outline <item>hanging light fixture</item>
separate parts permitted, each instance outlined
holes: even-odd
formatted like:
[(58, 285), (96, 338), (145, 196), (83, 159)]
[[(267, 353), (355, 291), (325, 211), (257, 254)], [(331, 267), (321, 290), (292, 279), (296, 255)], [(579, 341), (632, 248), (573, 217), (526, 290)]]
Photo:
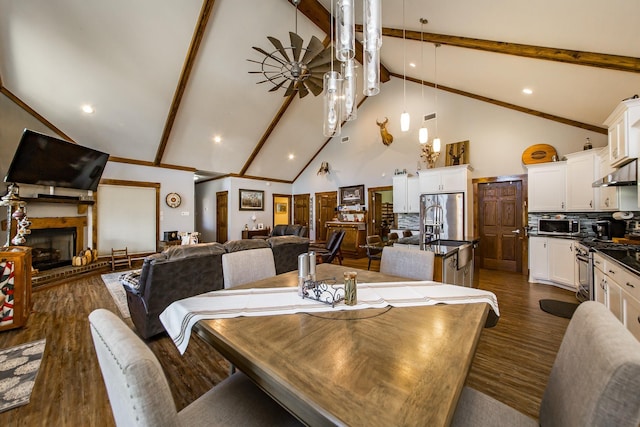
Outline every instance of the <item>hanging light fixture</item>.
[(401, 114), (400, 121), (401, 131), (406, 132), (410, 129), (410, 115), (406, 111), (406, 40), (405, 17), (405, 0), (403, 0), (403, 6), (402, 10), (403, 16), (403, 113)]
[(378, 94), (380, 90), (380, 49), (382, 45), (381, 1), (382, 0), (363, 0), (363, 71), (364, 77), (363, 92), (365, 96), (373, 96)]
[(323, 79), (324, 94), (323, 119), (323, 134), (327, 137), (331, 137), (339, 135), (341, 130), (342, 114), (341, 110), (343, 94), (342, 85), (342, 79), (340, 73), (334, 70), (333, 63), (333, 48), (334, 44), (333, 35), (334, 16), (333, 9), (333, 0), (331, 2), (331, 26), (330, 30), (331, 38), (331, 70), (324, 74)]
[[(424, 73), (424, 65), (423, 32), (423, 28), (424, 24), (428, 23), (428, 20), (424, 18), (420, 18), (421, 28), (421, 42), (420, 46), (421, 52), (421, 63), (422, 61), (421, 70), (421, 87), (422, 103), (424, 106), (424, 79), (423, 81)], [(423, 119), (422, 124), (419, 130), (419, 144), (426, 144), (428, 141), (428, 129), (426, 125), (426, 115), (423, 115)]]
[(349, 59), (342, 63), (343, 92), (343, 103), (342, 107), (343, 115), (343, 120), (350, 121), (357, 119), (357, 106), (356, 102), (357, 94), (357, 67), (354, 59)]
[(354, 6), (354, 0), (338, 0), (336, 6), (337, 6), (336, 17), (336, 32), (335, 36), (336, 44), (336, 59), (343, 62), (355, 58), (355, 22), (353, 6)]
[(438, 128), (437, 108), (438, 106), (438, 94), (437, 71), (437, 50), (440, 44), (434, 44), (435, 48), (434, 53), (434, 87), (435, 99), (436, 119), (435, 117), (436, 123), (436, 133), (435, 131), (436, 136), (433, 141), (432, 146), (433, 144), (433, 151), (439, 153), (441, 149), (441, 142), (439, 137)]

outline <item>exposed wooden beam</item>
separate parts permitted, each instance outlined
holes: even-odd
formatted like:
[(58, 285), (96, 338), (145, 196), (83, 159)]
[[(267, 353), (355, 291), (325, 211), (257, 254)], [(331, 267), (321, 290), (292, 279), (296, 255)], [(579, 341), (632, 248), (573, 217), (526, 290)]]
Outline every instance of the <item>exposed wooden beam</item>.
[(160, 165), (174, 124), (181, 101), (192, 71), (195, 60), (198, 54), (199, 48), (205, 32), (211, 13), (216, 0), (204, 0), (200, 14), (184, 64), (178, 84), (169, 111), (154, 163)]
[[(426, 42), (498, 53), (537, 59), (581, 65), (635, 73), (640, 73), (640, 58), (564, 49), (495, 41), (431, 33), (422, 33), (422, 40)], [(383, 36), (403, 38), (403, 29), (383, 28)], [(421, 41), (421, 33), (418, 31), (406, 31), (406, 39)], [(358, 25), (356, 31), (362, 31), (362, 26)]]
[[(326, 34), (330, 36), (331, 30), (331, 25), (330, 12), (325, 9), (317, 0), (307, 0), (300, 2), (298, 10)], [(362, 54), (363, 46), (357, 39), (355, 42), (356, 59), (360, 64), (364, 64)], [(380, 64), (380, 78), (381, 82), (386, 82), (390, 80), (390, 74), (387, 68)], [(292, 0), (288, 1), (292, 4)]]
[(6, 88), (0, 85), (0, 92), (6, 96), (17, 105), (28, 113), (47, 127), (66, 140), (73, 143), (77, 143), (71, 138), (62, 131), (41, 115)]
[[(467, 97), (520, 112), (564, 124), (588, 130), (597, 133), (607, 135), (608, 129), (573, 120), (546, 113), (490, 98), (438, 84), (438, 90), (441, 90)], [(430, 82), (424, 81), (407, 76), (406, 80), (419, 84), (423, 84), (431, 87), (435, 87), (435, 84)], [(403, 75), (392, 73), (391, 75), (400, 79), (403, 79)]]
[(169, 169), (185, 171), (192, 172), (196, 172), (197, 169), (190, 167), (168, 164), (164, 164), (162, 163), (158, 165), (155, 162), (139, 160), (120, 157), (114, 156), (110, 156), (108, 160), (114, 162), (136, 165), (141, 166), (155, 167)]

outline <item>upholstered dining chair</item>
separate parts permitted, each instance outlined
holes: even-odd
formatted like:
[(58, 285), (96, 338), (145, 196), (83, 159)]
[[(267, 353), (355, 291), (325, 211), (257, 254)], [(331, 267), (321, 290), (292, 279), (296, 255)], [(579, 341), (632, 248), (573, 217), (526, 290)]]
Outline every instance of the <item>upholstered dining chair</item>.
[(96, 309), (89, 316), (90, 328), (98, 360), (103, 376), (116, 425), (123, 426), (249, 426), (301, 425), (297, 420), (256, 386), (252, 382), (248, 377), (239, 372), (232, 375), (217, 385), (179, 412), (177, 412), (170, 388), (161, 366), (153, 353), (118, 316), (105, 309)]
[(222, 255), (222, 264), (224, 284), (224, 288), (227, 289), (244, 284), (276, 275), (275, 263), (271, 247), (226, 253)]
[(368, 259), (368, 270), (370, 270), (371, 262), (373, 260), (381, 260), (381, 256), (384, 245), (382, 238), (378, 235), (371, 235), (366, 237), (366, 251)]
[(637, 427), (640, 423), (640, 343), (603, 304), (593, 301), (588, 301), (580, 304), (569, 323), (550, 374), (540, 407), (539, 420), (532, 419), (493, 398), (471, 388), (464, 388), (454, 415), (452, 426), (556, 426), (561, 427), (596, 426)]
[(394, 243), (398, 241), (399, 237), (398, 233), (396, 232), (392, 232), (388, 234), (387, 242), (387, 246), (388, 245), (392, 246)]
[(383, 250), (380, 263), (380, 272), (382, 273), (418, 280), (433, 280), (434, 266), (435, 256), (434, 252), (415, 249), (409, 249), (401, 247), (394, 247), (386, 246)]

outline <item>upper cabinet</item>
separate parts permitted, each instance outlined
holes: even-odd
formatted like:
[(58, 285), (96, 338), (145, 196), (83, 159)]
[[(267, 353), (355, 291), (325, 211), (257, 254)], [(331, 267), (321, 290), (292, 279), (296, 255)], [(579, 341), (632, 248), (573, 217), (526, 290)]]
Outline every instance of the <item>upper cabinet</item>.
[(566, 209), (569, 211), (595, 211), (597, 206), (596, 199), (596, 189), (591, 186), (595, 179), (597, 153), (594, 149), (580, 152), (574, 153), (566, 155), (567, 160), (566, 165)]
[(420, 193), (439, 193), (462, 192), (467, 192), (470, 179), (470, 165), (461, 165), (459, 166), (453, 166), (431, 169), (420, 171), (419, 177)]
[(566, 210), (566, 186), (565, 188), (567, 166), (566, 162), (552, 162), (548, 163), (544, 163), (528, 165), (528, 190), (529, 212), (545, 212), (562, 211)]
[(604, 123), (608, 128), (609, 152), (610, 162), (612, 166), (619, 166), (640, 155), (640, 99), (632, 99), (620, 103), (607, 119)]
[(419, 181), (418, 177), (409, 176), (405, 174), (406, 175), (398, 175), (393, 177), (393, 209), (394, 213), (419, 213), (419, 197), (420, 199)]

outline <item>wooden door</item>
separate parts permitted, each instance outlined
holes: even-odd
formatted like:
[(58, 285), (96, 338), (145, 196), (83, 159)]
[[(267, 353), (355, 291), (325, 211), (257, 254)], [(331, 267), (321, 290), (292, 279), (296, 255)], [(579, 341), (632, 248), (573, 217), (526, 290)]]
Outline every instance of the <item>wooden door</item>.
[(477, 190), (478, 198), (478, 227), (480, 243), (481, 264), (483, 268), (515, 272), (523, 272), (524, 235), (523, 192), (523, 180), (511, 180), (513, 181), (480, 183)]
[(309, 208), (310, 200), (310, 194), (301, 194), (293, 196), (294, 211), (293, 223), (298, 224), (309, 227), (310, 210)]
[(316, 201), (316, 231), (315, 238), (316, 240), (325, 241), (327, 237), (327, 231), (325, 227), (325, 223), (331, 220), (336, 216), (335, 211), (337, 204), (337, 192), (331, 192), (315, 193)]
[(216, 192), (216, 241), (220, 243), (225, 243), (228, 239), (228, 191), (222, 192)]
[(385, 230), (382, 230), (381, 226), (383, 219), (382, 192), (387, 192), (392, 194), (393, 190), (393, 186), (388, 186), (384, 187), (373, 187), (368, 189), (368, 202), (369, 210), (368, 214), (367, 231), (367, 235), (380, 235), (381, 237), (385, 235)]

